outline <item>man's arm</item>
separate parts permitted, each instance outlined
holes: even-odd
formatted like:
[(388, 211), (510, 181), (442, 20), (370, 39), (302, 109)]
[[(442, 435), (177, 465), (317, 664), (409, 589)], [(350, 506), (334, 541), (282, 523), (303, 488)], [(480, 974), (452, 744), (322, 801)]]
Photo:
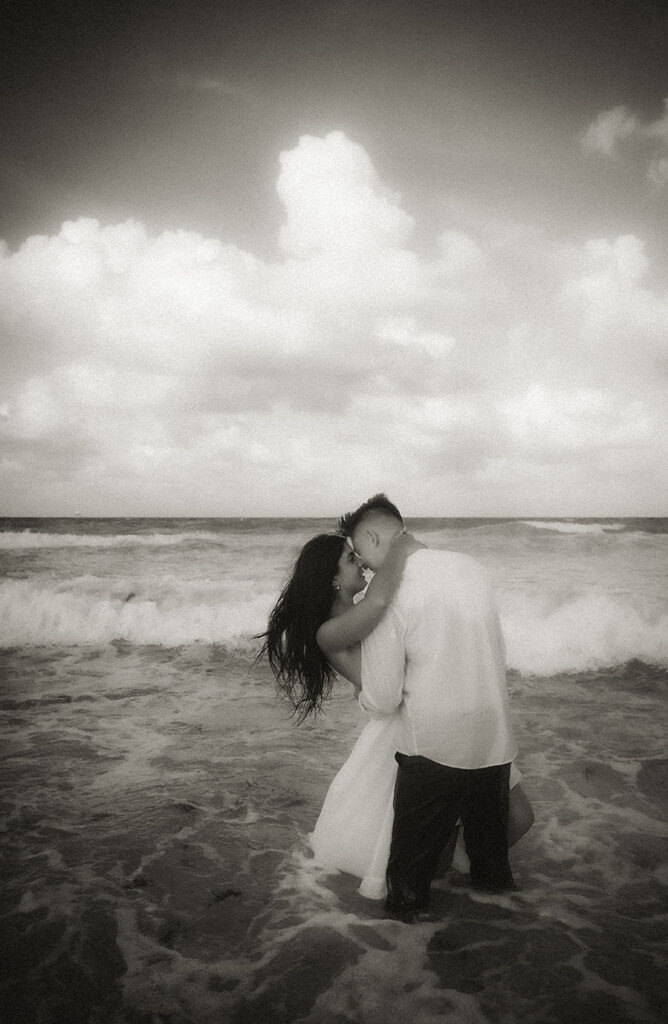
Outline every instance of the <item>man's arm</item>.
[(362, 690), (360, 696), (360, 703), (363, 709), (373, 715), (390, 714), (402, 703), (405, 672), (405, 655), (404, 627), (395, 608), (392, 606), (384, 618), (368, 637), (363, 640), (361, 672)]

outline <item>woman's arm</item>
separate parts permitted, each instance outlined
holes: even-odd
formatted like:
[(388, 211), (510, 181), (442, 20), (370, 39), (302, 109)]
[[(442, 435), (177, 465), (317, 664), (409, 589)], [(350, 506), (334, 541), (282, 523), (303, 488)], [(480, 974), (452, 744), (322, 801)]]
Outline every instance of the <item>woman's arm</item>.
[(398, 534), (392, 541), (386, 558), (375, 574), (362, 601), (339, 615), (324, 622), (319, 628), (316, 634), (316, 642), (331, 662), (332, 653), (344, 651), (368, 635), (381, 620), (399, 586), (407, 557), (416, 549), (416, 543), (411, 534)]

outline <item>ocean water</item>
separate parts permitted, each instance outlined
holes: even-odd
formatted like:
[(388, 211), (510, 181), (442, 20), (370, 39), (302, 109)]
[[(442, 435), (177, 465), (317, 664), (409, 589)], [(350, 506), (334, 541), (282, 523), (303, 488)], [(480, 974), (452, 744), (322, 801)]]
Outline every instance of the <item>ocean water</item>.
[(537, 823), (511, 854), (519, 892), (504, 897), (477, 896), (455, 870), (434, 891), (434, 920), (410, 926), (385, 918), (381, 906), (359, 898), (353, 878), (323, 873), (310, 858), (307, 837), (331, 780), (364, 724), (346, 683), (338, 685), (324, 715), (297, 728), (276, 693), (266, 665), (254, 663), (258, 634), (303, 541), (334, 526), (331, 520), (76, 519), (0, 520), (0, 703), (2, 710), (2, 1000), (8, 1021), (193, 1024), (309, 1021), (313, 1024), (380, 1024), (385, 1021), (576, 1022), (662, 1021), (668, 1001), (668, 700), (668, 520), (413, 520), (408, 525), (429, 545), (467, 552), (487, 565), (495, 582), (506, 642), (523, 785), (534, 806)]

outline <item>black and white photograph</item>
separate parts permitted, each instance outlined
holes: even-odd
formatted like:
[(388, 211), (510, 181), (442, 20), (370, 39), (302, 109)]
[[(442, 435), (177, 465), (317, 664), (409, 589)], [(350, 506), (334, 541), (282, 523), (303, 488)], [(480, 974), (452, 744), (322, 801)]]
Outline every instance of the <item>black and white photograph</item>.
[(2, 1024), (664, 1024), (668, 1008), (668, 7), (660, 0), (12, 0), (3, 12), (0, 195), (0, 1011)]

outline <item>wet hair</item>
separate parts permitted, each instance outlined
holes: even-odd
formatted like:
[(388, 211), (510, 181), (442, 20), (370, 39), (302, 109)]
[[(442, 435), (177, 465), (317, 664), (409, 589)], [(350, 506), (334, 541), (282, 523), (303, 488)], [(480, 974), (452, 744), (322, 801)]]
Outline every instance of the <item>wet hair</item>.
[(256, 660), (266, 655), (277, 682), (278, 691), (290, 701), (300, 724), (311, 712), (316, 713), (330, 694), (335, 673), (316, 641), (316, 633), (320, 625), (329, 618), (334, 597), (332, 585), (345, 542), (341, 535), (319, 534), (306, 543), (296, 561), (291, 574), (269, 616), (266, 632), (259, 636), (263, 643)]
[(384, 493), (378, 493), (370, 498), (355, 510), (340, 517), (337, 524), (338, 532), (344, 536), (351, 536), (359, 524), (369, 515), (376, 514), (397, 520), (403, 528), (404, 523), (402, 516), (398, 509), (387, 497)]

